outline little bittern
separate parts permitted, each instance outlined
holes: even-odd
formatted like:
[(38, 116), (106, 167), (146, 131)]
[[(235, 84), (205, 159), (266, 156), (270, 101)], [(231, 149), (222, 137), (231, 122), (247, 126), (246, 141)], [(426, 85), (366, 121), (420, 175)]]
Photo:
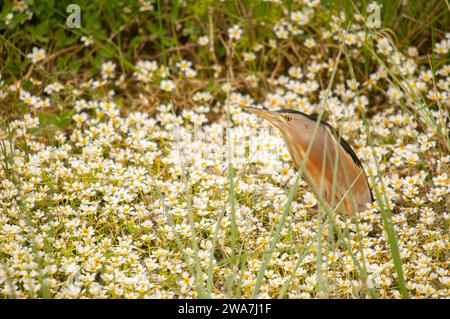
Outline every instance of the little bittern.
[[(361, 163), (353, 150), (345, 140), (325, 121), (321, 119), (316, 129), (318, 118), (295, 110), (285, 109), (277, 111), (270, 111), (246, 106), (244, 109), (267, 120), (280, 130), (286, 143), (292, 160), (296, 169), (300, 171), (303, 162), (302, 176), (316, 194), (320, 196), (332, 209), (352, 215), (357, 211), (363, 210), (368, 202), (373, 202), (373, 196)], [(312, 144), (307, 155), (308, 146)]]

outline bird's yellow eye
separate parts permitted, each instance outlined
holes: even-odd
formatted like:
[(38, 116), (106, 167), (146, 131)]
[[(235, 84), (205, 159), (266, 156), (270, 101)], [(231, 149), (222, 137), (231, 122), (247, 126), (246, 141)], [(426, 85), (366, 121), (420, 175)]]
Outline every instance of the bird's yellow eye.
[(284, 116), (287, 121), (291, 121), (292, 120), (292, 116), (288, 115), (286, 115)]

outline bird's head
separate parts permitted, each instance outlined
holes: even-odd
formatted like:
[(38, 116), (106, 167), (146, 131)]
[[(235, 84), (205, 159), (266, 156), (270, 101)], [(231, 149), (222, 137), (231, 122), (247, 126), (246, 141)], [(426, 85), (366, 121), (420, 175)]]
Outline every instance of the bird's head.
[(317, 120), (312, 116), (306, 114), (295, 110), (285, 109), (273, 111), (251, 107), (245, 107), (244, 110), (252, 113), (268, 121), (276, 127), (281, 130), (286, 139), (299, 141), (309, 142), (309, 138), (313, 136)]

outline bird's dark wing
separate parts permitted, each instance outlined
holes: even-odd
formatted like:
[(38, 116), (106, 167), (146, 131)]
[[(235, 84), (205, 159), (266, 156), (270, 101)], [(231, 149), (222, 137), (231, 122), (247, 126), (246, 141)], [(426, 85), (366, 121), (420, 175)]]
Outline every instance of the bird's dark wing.
[(371, 200), (373, 203), (375, 200), (368, 179), (368, 178), (360, 161), (355, 152), (345, 139), (341, 136), (337, 130), (331, 126), (328, 122), (321, 120), (322, 124), (327, 126), (330, 130), (330, 131), (339, 142), (342, 148), (350, 155), (353, 160), (361, 169), (366, 178), (368, 188), (369, 188)]
[[(355, 152), (345, 139), (341, 136), (337, 130), (326, 121), (322, 119), (320, 119), (321, 124), (322, 124), (329, 128), (332, 133), (336, 139), (337, 140), (338, 140), (343, 149), (348, 153), (356, 164), (361, 168), (363, 168), (362, 164), (357, 156)], [(307, 117), (316, 122), (317, 122), (318, 118), (318, 116), (314, 114), (310, 114), (312, 115), (306, 115)]]
[[(339, 132), (326, 121), (320, 118), (320, 123), (330, 129), (330, 131), (339, 142), (341, 146), (349, 156), (350, 156), (357, 166), (361, 168), (366, 176), (367, 180), (367, 176), (365, 173), (361, 162), (357, 156), (355, 152), (345, 139), (341, 136), (340, 136)], [(283, 109), (276, 112), (285, 113), (301, 114), (306, 117), (315, 122), (319, 121), (318, 120), (318, 116), (315, 114), (307, 114), (296, 110), (288, 109)], [(374, 199), (370, 185), (369, 187), (370, 193), (372, 201), (373, 203)], [(369, 185), (368, 181), (367, 182)]]
[(339, 135), (338, 131), (331, 126), (330, 124), (325, 121), (321, 123), (327, 126), (335, 137), (339, 142), (343, 149), (350, 155), (353, 160), (361, 169), (366, 178), (368, 188), (369, 188), (371, 200), (373, 203), (375, 200), (368, 179), (361, 162), (360, 161), (355, 152), (352, 148), (343, 137)]
[[(340, 144), (346, 152), (350, 155), (353, 160), (359, 167), (363, 168), (363, 167), (359, 159), (354, 151), (345, 139), (338, 135), (338, 136), (335, 135), (335, 137), (339, 140)], [(332, 127), (333, 133), (333, 134), (338, 134), (338, 132), (334, 129)]]
[[(344, 138), (342, 138), (336, 129), (330, 125), (326, 120), (320, 119), (320, 123), (328, 127), (336, 139), (347, 153), (350, 155), (353, 160), (359, 167), (363, 168), (361, 163), (359, 159), (354, 151)], [(276, 111), (280, 113), (285, 113), (300, 114), (306, 117), (315, 122), (317, 122), (318, 118), (319, 117), (315, 114), (307, 114), (296, 110), (288, 109), (283, 109)]]

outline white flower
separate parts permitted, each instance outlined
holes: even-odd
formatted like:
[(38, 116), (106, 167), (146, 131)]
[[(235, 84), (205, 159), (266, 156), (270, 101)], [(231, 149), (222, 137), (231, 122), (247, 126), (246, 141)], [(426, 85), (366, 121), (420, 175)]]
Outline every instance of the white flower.
[(444, 40), (436, 44), (434, 51), (438, 54), (442, 54), (443, 55), (447, 54), (448, 51), (450, 47), (450, 41), (448, 41)]
[(308, 23), (310, 19), (308, 15), (303, 12), (299, 11), (297, 11), (291, 13), (291, 20), (295, 22), (300, 25), (304, 25)]
[(9, 24), (12, 20), (14, 16), (14, 14), (10, 12), (10, 14), (9, 12), (5, 19), (5, 25), (9, 25)]
[(116, 66), (113, 62), (109, 61), (107, 62), (102, 64), (102, 75), (103, 79), (105, 79), (114, 78), (114, 74)]
[(198, 41), (199, 45), (204, 46), (205, 46), (209, 43), (209, 39), (208, 36), (203, 36), (199, 38)]
[(180, 61), (175, 64), (181, 71), (185, 72), (192, 66), (192, 62), (186, 60), (182, 60)]
[(158, 66), (157, 62), (153, 61), (139, 61), (136, 66), (136, 72), (134, 73), (138, 80), (144, 82), (149, 82), (153, 79), (154, 75), (154, 73), (158, 70)]
[(44, 88), (44, 92), (50, 95), (51, 94), (54, 92), (59, 92), (63, 87), (60, 83), (56, 82), (49, 84)]
[(140, 0), (141, 4), (140, 11), (142, 12), (149, 11), (153, 11), (154, 9), (154, 7), (151, 1), (144, 0)]
[(317, 204), (317, 200), (313, 194), (309, 192), (308, 192), (303, 195), (303, 199), (306, 207), (313, 207)]
[(231, 40), (235, 40), (237, 41), (241, 38), (242, 32), (242, 30), (240, 26), (238, 25), (234, 25), (234, 26), (228, 29), (228, 33)]
[(44, 49), (36, 48), (38, 47), (33, 47), (32, 52), (26, 56), (31, 59), (33, 63), (36, 63), (45, 59), (46, 57), (46, 53)]
[(192, 78), (196, 76), (197, 74), (197, 73), (194, 69), (190, 68), (188, 68), (185, 72), (186, 77), (188, 78)]
[(171, 80), (162, 80), (160, 84), (160, 88), (165, 91), (170, 92), (175, 88), (175, 85), (173, 81)]
[(80, 292), (81, 290), (81, 288), (80, 287), (73, 284), (70, 284), (62, 290), (62, 293), (64, 297), (72, 298), (76, 298)]
[(392, 51), (392, 47), (390, 44), (389, 40), (386, 38), (382, 38), (378, 43), (377, 45), (378, 51), (385, 55), (387, 55)]
[(85, 45), (83, 46), (87, 47), (93, 44), (94, 40), (93, 36), (91, 35), (87, 36), (82, 36), (80, 40), (81, 40), (81, 42)]
[(256, 57), (254, 53), (250, 52), (244, 52), (243, 55), (244, 61), (249, 62), (254, 61)]
[(316, 44), (315, 40), (311, 38), (309, 38), (305, 40), (304, 44), (307, 48), (311, 48), (315, 46)]

